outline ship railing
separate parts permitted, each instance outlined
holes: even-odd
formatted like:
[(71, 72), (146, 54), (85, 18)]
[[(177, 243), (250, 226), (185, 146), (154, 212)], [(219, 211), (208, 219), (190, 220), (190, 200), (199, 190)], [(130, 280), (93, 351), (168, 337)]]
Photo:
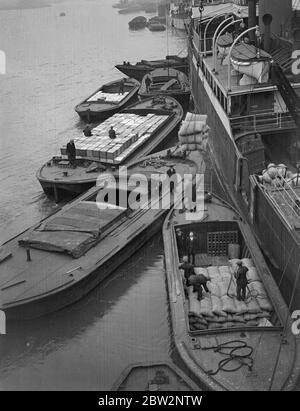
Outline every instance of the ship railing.
[(232, 117), (230, 118), (231, 126), (233, 131), (252, 131), (256, 132), (277, 129), (292, 129), (296, 127), (294, 121), (292, 117), (288, 112), (284, 113), (274, 113), (274, 111), (267, 112), (263, 112), (254, 114), (246, 116)]
[[(272, 188), (269, 190), (267, 192), (273, 203), (282, 216), (289, 225), (292, 230), (296, 226), (300, 227), (300, 196), (291, 185), (291, 181), (289, 181), (285, 178), (276, 178), (273, 182)], [(300, 182), (300, 175), (299, 177), (299, 184)]]

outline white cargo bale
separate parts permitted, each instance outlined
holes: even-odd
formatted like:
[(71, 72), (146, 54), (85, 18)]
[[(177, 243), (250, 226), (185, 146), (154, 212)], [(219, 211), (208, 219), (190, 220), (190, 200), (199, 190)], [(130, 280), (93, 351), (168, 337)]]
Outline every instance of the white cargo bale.
[(240, 301), (236, 299), (235, 300), (235, 305), (237, 310), (237, 314), (240, 315), (246, 314), (248, 312), (248, 308), (245, 302), (244, 301)]
[(196, 315), (201, 315), (201, 310), (200, 301), (192, 298), (193, 299), (189, 299), (189, 312)]
[(222, 317), (226, 317), (227, 315), (227, 314), (222, 308), (222, 302), (221, 298), (217, 296), (212, 294), (211, 297), (212, 309), (212, 313), (218, 316)]
[(200, 267), (194, 267), (194, 271), (196, 275), (203, 275), (207, 278), (209, 278), (209, 275), (207, 269), (203, 267), (204, 268)]
[(251, 297), (252, 298), (248, 301), (246, 303), (249, 315), (250, 314), (257, 314), (262, 312), (262, 311), (258, 303), (255, 298)]
[(258, 322), (258, 327), (271, 327), (273, 326), (271, 322), (267, 319), (265, 318), (261, 318)]
[(256, 268), (252, 267), (251, 266), (248, 270), (247, 275), (246, 273), (247, 277), (247, 278), (250, 283), (256, 281), (254, 282), (260, 281), (260, 279), (257, 272)]
[(270, 177), (272, 180), (276, 178), (277, 176), (278, 178), (278, 170), (276, 166), (277, 165), (271, 164), (267, 167), (267, 172)]
[(221, 295), (220, 296), (220, 291), (219, 287), (217, 283), (214, 283), (210, 281), (208, 282), (207, 283), (207, 287), (209, 290), (212, 296), (215, 296), (220, 297)]
[(272, 304), (268, 298), (268, 297), (263, 298), (261, 297), (257, 297), (257, 301), (262, 311), (272, 312), (273, 310)]
[(251, 292), (255, 297), (259, 296), (264, 298), (265, 297), (267, 296), (266, 291), (262, 282), (260, 281), (253, 281), (249, 284), (249, 288)]
[(243, 262), (243, 266), (244, 265), (248, 268), (254, 267), (254, 264), (251, 258), (243, 258), (241, 261)]
[(208, 274), (210, 279), (212, 280), (216, 278), (219, 279), (221, 278), (220, 273), (218, 267), (214, 266), (210, 267), (207, 268)]
[(178, 134), (180, 135), (178, 136), (188, 136), (203, 132), (207, 132), (207, 125), (202, 121), (192, 121), (194, 122), (187, 121), (183, 121)]
[(203, 115), (189, 112), (186, 115), (185, 120), (188, 121), (200, 121), (206, 123), (207, 123), (207, 115)]
[(221, 297), (222, 305), (222, 311), (224, 311), (231, 314), (236, 314), (237, 312), (237, 310), (234, 299), (230, 298), (230, 297), (226, 295)]
[(211, 317), (213, 315), (212, 312), (212, 308), (211, 297), (208, 295), (206, 295), (200, 302), (200, 314), (207, 317)]

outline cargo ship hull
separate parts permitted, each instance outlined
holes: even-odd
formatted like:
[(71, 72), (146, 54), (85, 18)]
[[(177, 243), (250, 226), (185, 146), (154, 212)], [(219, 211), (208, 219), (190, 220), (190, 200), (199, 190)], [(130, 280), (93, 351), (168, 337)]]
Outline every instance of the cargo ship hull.
[[(299, 301), (300, 297), (300, 281), (298, 281), (300, 262), (300, 241), (297, 234), (289, 228), (282, 219), (269, 198), (265, 194), (264, 189), (245, 169), (241, 176), (237, 171), (243, 157), (237, 147), (233, 137), (230, 121), (217, 98), (198, 64), (191, 48), (189, 54), (191, 90), (196, 112), (208, 115), (208, 123), (212, 130), (209, 143), (210, 156), (219, 179), (233, 205), (238, 208), (245, 219), (249, 222), (262, 249), (271, 264), (274, 277), (286, 302)], [(290, 308), (296, 309), (295, 302)]]

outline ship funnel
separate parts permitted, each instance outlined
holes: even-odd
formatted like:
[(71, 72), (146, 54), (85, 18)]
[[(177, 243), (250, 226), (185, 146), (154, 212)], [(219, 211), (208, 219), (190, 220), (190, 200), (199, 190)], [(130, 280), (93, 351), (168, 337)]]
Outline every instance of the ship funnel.
[(273, 19), (272, 15), (270, 14), (266, 14), (263, 16), (264, 30), (264, 49), (266, 52), (270, 52), (271, 48), (271, 26)]
[[(248, 0), (248, 24), (249, 28), (252, 27), (256, 26), (257, 24), (256, 6), (257, 0)], [(250, 40), (254, 42), (255, 40), (255, 32), (253, 31), (249, 33), (250, 39)]]
[[(287, 39), (291, 38), (291, 29), (293, 13), (292, 0), (259, 0), (259, 17), (260, 31), (264, 37), (270, 35), (270, 37), (277, 36)], [(268, 43), (269, 39), (265, 42)]]

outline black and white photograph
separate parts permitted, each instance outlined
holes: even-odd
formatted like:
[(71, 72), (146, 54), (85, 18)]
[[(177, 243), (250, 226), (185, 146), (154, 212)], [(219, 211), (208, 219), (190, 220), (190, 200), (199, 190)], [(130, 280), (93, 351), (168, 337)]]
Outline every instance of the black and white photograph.
[(155, 406), (206, 407), (218, 392), (300, 391), (300, 0), (0, 0), (0, 392), (93, 392), (85, 408)]

